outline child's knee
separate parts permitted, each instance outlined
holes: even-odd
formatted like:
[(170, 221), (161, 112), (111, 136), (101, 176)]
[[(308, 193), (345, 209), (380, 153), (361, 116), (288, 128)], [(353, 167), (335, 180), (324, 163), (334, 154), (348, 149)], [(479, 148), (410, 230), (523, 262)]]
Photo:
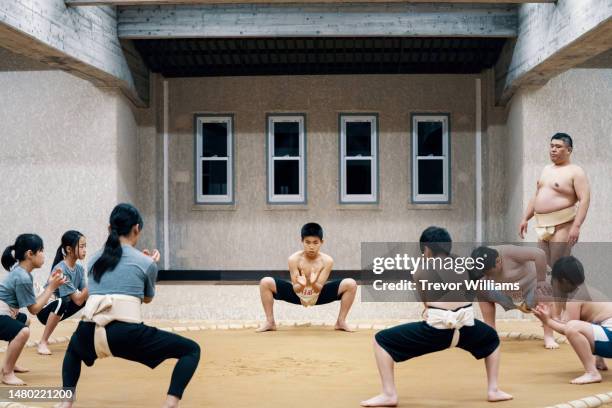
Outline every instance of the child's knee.
[(265, 277), (260, 280), (260, 286), (268, 288), (271, 288), (274, 283), (274, 279), (271, 277)]
[(357, 289), (357, 282), (352, 278), (345, 278), (343, 281), (347, 289), (347, 290), (354, 291)]
[(25, 327), (21, 329), (15, 338), (16, 339), (20, 339), (25, 340), (29, 339), (30, 335), (30, 331), (29, 327)]
[(579, 321), (573, 320), (566, 323), (565, 333), (567, 337), (568, 336), (575, 335), (579, 333), (581, 328), (581, 322)]
[(201, 352), (201, 349), (200, 345), (196, 342), (190, 339), (184, 338), (183, 341), (182, 349), (184, 350), (185, 355), (190, 355), (194, 357), (198, 360), (199, 360)]

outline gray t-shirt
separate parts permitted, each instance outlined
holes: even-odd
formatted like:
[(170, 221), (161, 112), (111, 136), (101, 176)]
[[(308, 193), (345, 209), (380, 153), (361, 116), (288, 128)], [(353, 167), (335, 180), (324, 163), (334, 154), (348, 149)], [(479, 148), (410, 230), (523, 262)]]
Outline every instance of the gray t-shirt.
[[(74, 269), (70, 269), (68, 265), (63, 260), (52, 269), (51, 273), (59, 268), (61, 268), (64, 275), (67, 279), (66, 283), (60, 286), (54, 293), (56, 297), (62, 297), (69, 296), (78, 290), (82, 290), (85, 286), (85, 275), (84, 268), (80, 264), (76, 263)], [(49, 284), (47, 283), (45, 287)]]
[(122, 257), (114, 270), (105, 272), (101, 277), (100, 282), (96, 282), (91, 273), (94, 264), (102, 254), (103, 250), (96, 252), (89, 261), (88, 268), (89, 273), (88, 286), (90, 295), (120, 294), (134, 296), (143, 299), (143, 297), (153, 297), (155, 293), (155, 284), (157, 277), (158, 268), (153, 259), (145, 254), (129, 245), (122, 245)]
[(18, 309), (29, 306), (36, 303), (36, 297), (34, 291), (32, 275), (18, 265), (11, 270), (6, 278), (0, 284), (0, 299), (6, 303), (12, 308)]

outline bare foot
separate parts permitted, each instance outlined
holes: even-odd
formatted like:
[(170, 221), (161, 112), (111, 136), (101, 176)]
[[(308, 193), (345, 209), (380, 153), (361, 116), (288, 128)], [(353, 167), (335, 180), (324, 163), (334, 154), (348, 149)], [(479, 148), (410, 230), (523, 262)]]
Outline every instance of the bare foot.
[(258, 328), (256, 331), (257, 332), (276, 331), (277, 329), (275, 322), (274, 321), (272, 322), (267, 322)]
[(544, 341), (544, 347), (547, 349), (557, 349), (559, 348), (559, 344), (557, 343), (553, 337), (551, 337), (545, 336)]
[(607, 371), (608, 369), (608, 367), (604, 359), (603, 358), (597, 357), (596, 360), (596, 368), (601, 371)]
[(360, 405), (364, 407), (393, 407), (397, 406), (398, 402), (397, 395), (390, 396), (383, 394), (381, 394), (369, 399), (361, 402)]
[(29, 369), (17, 366), (18, 365), (15, 365), (13, 371), (17, 373), (26, 373), (30, 371)]
[(498, 389), (499, 390), (490, 391), (488, 392), (488, 396), (487, 400), (490, 402), (494, 402), (505, 401), (513, 399), (513, 396)]
[(350, 327), (346, 322), (347, 321), (341, 322), (337, 321), (334, 328), (335, 330), (339, 330), (349, 332), (355, 332), (355, 330)]
[(46, 343), (40, 342), (37, 348), (37, 350), (38, 354), (45, 355), (52, 355), (52, 353), (48, 347), (48, 344)]
[(8, 373), (2, 372), (2, 377), (1, 382), (7, 385), (15, 386), (19, 386), (26, 385), (26, 383), (22, 380), (17, 377), (13, 372)]
[(585, 374), (570, 381), (570, 383), (575, 384), (580, 384), (578, 385), (593, 383), (597, 383), (602, 381), (602, 377), (600, 373), (598, 372), (592, 373), (586, 372)]

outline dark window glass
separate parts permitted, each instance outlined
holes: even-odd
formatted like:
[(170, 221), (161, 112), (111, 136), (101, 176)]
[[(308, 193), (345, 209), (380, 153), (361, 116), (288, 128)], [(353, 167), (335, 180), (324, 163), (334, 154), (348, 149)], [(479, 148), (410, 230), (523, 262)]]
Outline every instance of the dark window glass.
[(287, 156), (295, 157), (299, 156), (299, 122), (279, 122), (274, 124), (274, 156), (280, 157)]
[(372, 194), (371, 178), (372, 166), (370, 160), (346, 160), (347, 194)]
[(227, 123), (202, 123), (203, 147), (202, 157), (227, 157)]
[(299, 160), (274, 160), (274, 194), (279, 195), (295, 195), (299, 194)]
[(444, 194), (443, 185), (443, 160), (418, 160), (418, 181), (419, 183), (418, 194)]
[(418, 156), (443, 156), (443, 126), (442, 122), (418, 122)]
[(371, 137), (371, 122), (346, 122), (346, 156), (356, 156), (360, 155), (365, 156), (372, 156)]
[(219, 161), (214, 161), (204, 160), (202, 166), (202, 191), (204, 195), (227, 195), (227, 161), (223, 160)]

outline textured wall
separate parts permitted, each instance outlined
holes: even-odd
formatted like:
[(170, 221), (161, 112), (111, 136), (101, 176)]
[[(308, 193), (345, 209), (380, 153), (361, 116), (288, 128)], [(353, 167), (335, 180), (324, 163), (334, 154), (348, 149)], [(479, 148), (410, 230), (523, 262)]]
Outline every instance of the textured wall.
[[(515, 240), (522, 211), (535, 192), (535, 184), (543, 167), (549, 163), (548, 151), (549, 139), (556, 132), (570, 133), (574, 140), (573, 162), (584, 168), (590, 180), (592, 190), (591, 207), (581, 233), (581, 240), (589, 242), (607, 242), (612, 240), (612, 232), (607, 224), (610, 219), (609, 203), (612, 198), (612, 190), (610, 152), (612, 148), (612, 135), (610, 131), (612, 96), (612, 69), (573, 69), (555, 78), (542, 88), (521, 90), (512, 100), (507, 121), (508, 145), (507, 177), (505, 186), (509, 201), (509, 209), (506, 219), (506, 239)], [(527, 240), (536, 241), (532, 221)]]
[[(411, 76), (393, 75), (388, 76), (250, 77), (182, 79), (169, 79), (170, 137), (170, 238), (171, 267), (189, 269), (285, 269), (287, 256), (300, 247), (299, 229), (304, 222), (317, 221), (323, 225), (327, 240), (323, 249), (335, 257), (337, 269), (359, 268), (359, 250), (361, 241), (415, 241), (424, 227), (434, 223), (447, 227), (457, 241), (472, 240), (474, 235), (474, 76)], [(307, 184), (308, 204), (301, 206), (272, 206), (266, 204), (265, 131), (265, 114), (274, 112), (297, 112), (306, 114), (307, 144)], [(380, 203), (376, 205), (338, 205), (338, 116), (339, 112), (376, 112), (379, 116), (380, 170)], [(452, 201), (450, 205), (410, 205), (410, 112), (447, 112), (451, 113)], [(235, 117), (235, 206), (194, 206), (193, 115), (199, 113), (233, 113)], [(147, 199), (154, 197), (152, 186), (162, 186), (160, 172), (148, 166), (149, 172), (140, 175), (139, 184), (147, 185)], [(141, 151), (143, 163), (162, 157), (151, 145)], [(152, 138), (155, 118), (149, 117), (146, 131), (141, 131), (141, 143)]]
[(22, 72), (0, 72), (0, 87), (2, 94), (0, 105), (0, 116), (2, 148), (0, 152), (0, 218), (0, 250), (12, 243), (19, 233), (35, 232), (43, 237), (49, 263), (34, 275), (39, 279), (45, 278), (63, 232), (69, 229), (78, 229), (87, 236), (90, 253), (102, 246), (107, 234), (106, 227), (110, 211), (119, 200), (136, 200), (136, 121), (127, 103), (117, 94), (96, 88), (88, 82), (60, 71)]

